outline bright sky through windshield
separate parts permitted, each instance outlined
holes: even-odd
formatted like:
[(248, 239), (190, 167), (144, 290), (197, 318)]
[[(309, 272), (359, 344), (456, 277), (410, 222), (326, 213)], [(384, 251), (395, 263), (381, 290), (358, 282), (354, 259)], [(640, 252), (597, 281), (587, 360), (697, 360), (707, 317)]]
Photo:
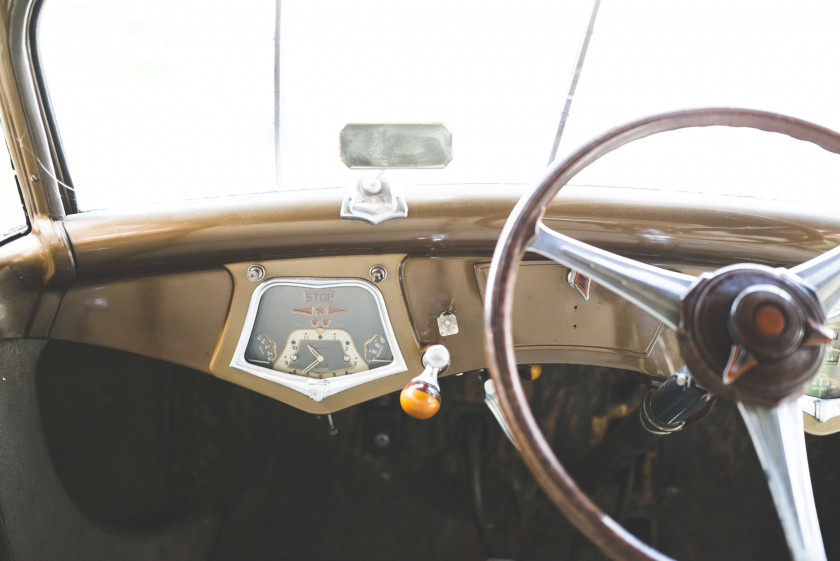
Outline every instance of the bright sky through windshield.
[[(674, 3), (663, 0), (654, 2), (603, 2), (562, 146), (567, 152), (610, 128), (646, 115), (688, 108), (726, 106), (767, 110), (795, 116), (840, 132), (840, 2), (732, 2), (719, 0)], [(742, 129), (710, 128), (670, 133), (643, 140), (616, 151), (576, 178), (576, 183), (585, 183), (734, 194), (827, 204), (840, 208), (840, 158), (811, 145), (782, 136)]]
[[(364, 172), (346, 169), (338, 157), (338, 133), (349, 122), (443, 122), (453, 131), (454, 159), (445, 170), (387, 171), (392, 178), (407, 183), (534, 183), (544, 172), (591, 7), (590, 2), (428, 2), (408, 4), (379, 0), (357, 2), (288, 0), (282, 3), (280, 75), (280, 189), (350, 186)], [(274, 140), (274, 1), (254, 0), (232, 6), (219, 0), (149, 0), (129, 6), (104, 0), (47, 0), (39, 27), (39, 44), (47, 83), (82, 209), (277, 189)], [(794, 115), (840, 130), (840, 4), (835, 2), (617, 2), (603, 1), (561, 148), (562, 155), (611, 127), (639, 117), (668, 110), (718, 105), (765, 109)], [(657, 137), (622, 149), (576, 179), (578, 183), (720, 192), (822, 202), (840, 180), (840, 158), (763, 133), (706, 131)]]

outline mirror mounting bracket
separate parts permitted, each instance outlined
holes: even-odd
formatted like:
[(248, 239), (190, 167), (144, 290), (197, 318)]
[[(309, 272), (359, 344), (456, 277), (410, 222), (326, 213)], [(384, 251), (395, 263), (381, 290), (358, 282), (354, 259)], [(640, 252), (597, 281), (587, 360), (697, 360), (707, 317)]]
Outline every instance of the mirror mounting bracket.
[(399, 218), (404, 218), (408, 216), (408, 208), (404, 195), (392, 184), (384, 179), (376, 178), (363, 178), (358, 181), (357, 185), (349, 189), (342, 202), (340, 214), (341, 218), (352, 220), (361, 220), (375, 225), (387, 220)]

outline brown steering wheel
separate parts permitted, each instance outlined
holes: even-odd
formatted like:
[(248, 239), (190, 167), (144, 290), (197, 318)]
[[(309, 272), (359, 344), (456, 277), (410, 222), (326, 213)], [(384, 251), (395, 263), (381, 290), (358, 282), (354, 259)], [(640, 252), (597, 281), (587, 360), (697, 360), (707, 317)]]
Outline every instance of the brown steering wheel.
[(756, 265), (732, 265), (695, 278), (634, 261), (588, 245), (548, 229), (542, 221), (547, 206), (570, 179), (599, 158), (621, 146), (653, 134), (685, 128), (712, 126), (743, 127), (785, 134), (840, 155), (840, 133), (801, 120), (767, 112), (729, 108), (688, 110), (649, 117), (609, 131), (553, 167), (534, 189), (522, 197), (506, 223), (495, 250), (488, 281), (485, 305), (485, 345), (488, 361), (503, 413), (520, 452), (541, 487), (575, 526), (612, 558), (620, 560), (665, 560), (670, 558), (639, 541), (603, 512), (575, 484), (552, 451), (536, 423), (516, 372), (512, 327), (512, 302), (518, 267), (526, 251), (532, 251), (576, 271), (638, 305), (677, 332), (683, 359), (697, 382), (716, 395), (736, 401), (762, 463), (794, 561), (818, 561), (826, 559), (815, 508), (805, 449), (802, 414), (795, 400), (822, 363), (826, 344), (835, 334), (825, 326), (826, 314), (840, 299), (840, 246), (792, 269), (777, 269)]

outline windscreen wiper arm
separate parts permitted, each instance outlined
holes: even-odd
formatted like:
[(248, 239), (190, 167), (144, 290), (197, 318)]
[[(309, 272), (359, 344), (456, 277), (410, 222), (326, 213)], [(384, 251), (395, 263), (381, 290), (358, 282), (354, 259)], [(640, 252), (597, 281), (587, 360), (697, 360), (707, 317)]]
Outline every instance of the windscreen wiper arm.
[(593, 7), (588, 26), (578, 56), (563, 110), (555, 137), (552, 149), (548, 162), (549, 166), (556, 159), (560, 141), (562, 136), (582, 69), (590, 41), (592, 35), (600, 4), (600, 0), (594, 0)]

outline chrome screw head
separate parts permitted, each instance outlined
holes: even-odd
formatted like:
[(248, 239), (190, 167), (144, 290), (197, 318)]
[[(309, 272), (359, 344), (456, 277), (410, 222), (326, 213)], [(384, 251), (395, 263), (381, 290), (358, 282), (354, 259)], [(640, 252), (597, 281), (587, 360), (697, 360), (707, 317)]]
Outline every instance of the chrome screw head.
[(252, 282), (256, 282), (262, 280), (265, 276), (265, 269), (260, 265), (255, 264), (250, 266), (247, 271), (247, 276), (248, 280)]
[(379, 265), (375, 265), (370, 269), (369, 274), (371, 280), (375, 283), (379, 283), (383, 281), (387, 276), (387, 270), (383, 266)]

